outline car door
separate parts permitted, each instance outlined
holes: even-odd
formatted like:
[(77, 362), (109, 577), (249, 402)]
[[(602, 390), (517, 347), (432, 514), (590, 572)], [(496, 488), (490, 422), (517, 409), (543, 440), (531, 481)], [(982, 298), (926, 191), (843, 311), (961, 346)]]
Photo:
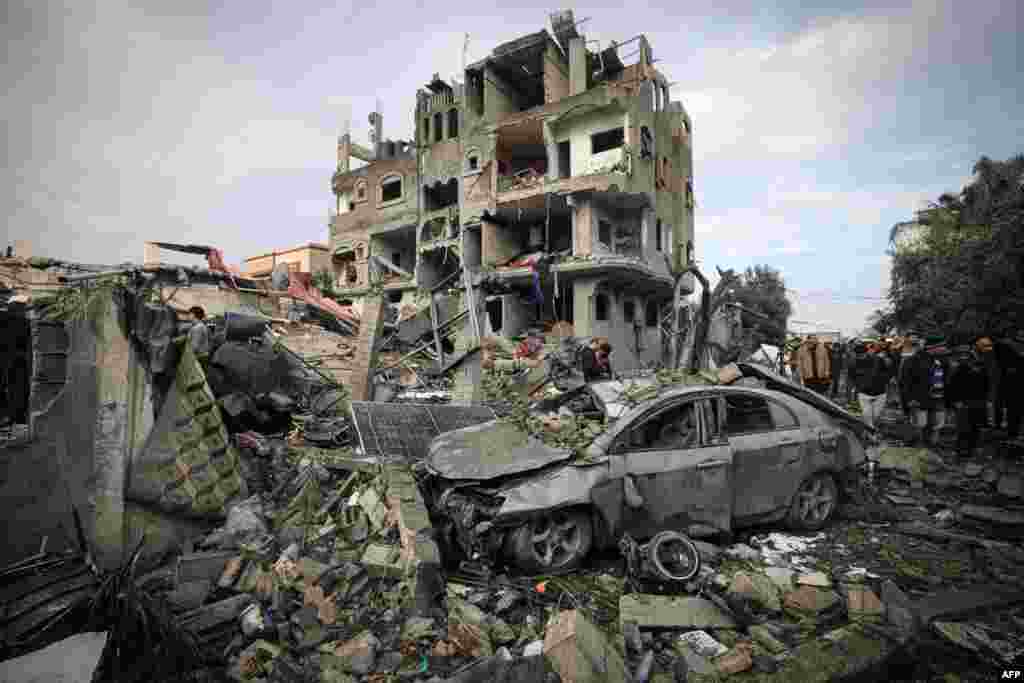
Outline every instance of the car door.
[[(691, 527), (699, 526), (703, 532), (709, 526), (719, 531), (730, 531), (732, 515), (732, 457), (728, 442), (723, 438), (717, 424), (709, 425), (707, 398), (674, 400), (643, 416), (622, 432), (613, 457), (613, 468), (621, 471), (624, 486), (633, 486), (643, 502), (637, 508), (624, 501), (623, 529), (638, 538), (646, 538), (659, 531), (668, 529), (697, 534)], [(693, 443), (672, 445), (660, 440), (666, 429), (687, 412), (693, 416), (697, 432)]]
[(741, 392), (730, 392), (724, 396), (727, 412), (726, 431), (733, 455), (734, 517), (740, 519), (767, 514), (786, 506), (799, 482), (805, 460), (803, 435), (796, 415), (784, 404), (760, 394)]

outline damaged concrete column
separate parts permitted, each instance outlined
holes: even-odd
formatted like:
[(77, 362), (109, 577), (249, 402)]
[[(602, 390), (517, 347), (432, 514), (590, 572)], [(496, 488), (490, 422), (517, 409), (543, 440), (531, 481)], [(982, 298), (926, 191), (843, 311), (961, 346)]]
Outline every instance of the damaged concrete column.
[(351, 146), (351, 135), (347, 133), (339, 137), (338, 142), (338, 160), (337, 171), (340, 173), (348, 173), (350, 170)]
[(585, 38), (581, 36), (569, 40), (570, 97), (584, 92), (587, 90), (587, 52)]
[(374, 379), (377, 362), (377, 349), (383, 329), (385, 300), (381, 294), (376, 293), (365, 296), (361, 317), (357, 346), (353, 361), (350, 390), (352, 400), (362, 401), (373, 400)]
[(130, 343), (120, 328), (117, 305), (109, 296), (91, 321), (96, 332), (96, 353), (95, 360), (97, 395), (97, 406), (93, 434), (93, 490), (90, 498), (91, 512), (92, 543), (97, 565), (106, 569), (112, 569), (120, 565), (123, 556), (125, 492), (127, 469), (131, 448), (131, 424), (132, 388), (135, 384), (134, 374), (138, 369), (133, 363)]

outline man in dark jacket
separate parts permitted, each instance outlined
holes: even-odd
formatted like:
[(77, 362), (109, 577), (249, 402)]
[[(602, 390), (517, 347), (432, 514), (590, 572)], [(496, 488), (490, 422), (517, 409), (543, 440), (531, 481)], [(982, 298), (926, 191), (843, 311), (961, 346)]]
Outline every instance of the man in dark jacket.
[(831, 399), (839, 401), (844, 368), (844, 348), (843, 343), (827, 341), (826, 345), (831, 355), (831, 366), (832, 374)]
[(962, 458), (970, 457), (978, 444), (981, 429), (987, 420), (987, 402), (989, 386), (988, 374), (980, 355), (969, 347), (958, 349), (957, 355), (959, 362), (951, 372), (947, 392), (949, 402), (956, 409), (957, 429), (957, 453)]
[(878, 341), (868, 341), (867, 352), (858, 359), (854, 369), (854, 378), (864, 421), (870, 425), (875, 426), (885, 407), (888, 384), (893, 375), (894, 365)]
[(946, 377), (949, 370), (948, 363), (945, 358), (948, 352), (941, 337), (929, 337), (925, 340), (924, 347), (904, 362), (899, 382), (901, 393), (911, 411), (912, 423), (917, 430), (916, 440), (925, 445), (933, 445), (939, 429), (945, 424), (947, 402), (945, 392)]

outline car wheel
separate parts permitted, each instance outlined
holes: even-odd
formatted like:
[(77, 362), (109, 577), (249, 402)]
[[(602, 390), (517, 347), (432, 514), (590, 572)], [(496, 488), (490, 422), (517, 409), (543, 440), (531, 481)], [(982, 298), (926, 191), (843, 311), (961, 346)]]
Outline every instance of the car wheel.
[(791, 527), (800, 530), (815, 531), (821, 529), (825, 525), (836, 509), (838, 502), (838, 490), (834, 480), (829, 473), (819, 473), (809, 477), (802, 482), (793, 499), (789, 513), (788, 520)]
[(579, 566), (590, 550), (592, 543), (592, 522), (589, 514), (581, 510), (566, 509), (557, 511), (526, 523), (512, 531), (507, 537), (506, 551), (520, 569), (535, 573), (554, 573), (572, 570)]

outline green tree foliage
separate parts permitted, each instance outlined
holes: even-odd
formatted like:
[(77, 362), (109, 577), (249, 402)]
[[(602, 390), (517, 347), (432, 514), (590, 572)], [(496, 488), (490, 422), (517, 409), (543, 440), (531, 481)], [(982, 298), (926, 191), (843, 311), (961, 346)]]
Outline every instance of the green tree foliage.
[[(1024, 154), (1001, 162), (982, 157), (974, 167), (975, 179), (958, 195), (944, 194), (918, 214), (917, 221), (895, 225), (891, 232), (893, 264), (889, 319), (895, 326), (920, 332), (966, 337), (984, 333), (1001, 334), (1020, 327), (1024, 317)], [(911, 241), (900, 240), (908, 230), (915, 230), (920, 234)]]
[(744, 272), (731, 290), (730, 301), (742, 307), (740, 312), (744, 332), (740, 341), (744, 351), (748, 353), (758, 348), (760, 344), (768, 344), (778, 346), (784, 345), (788, 320), (792, 312), (791, 302), (787, 299), (785, 283), (780, 271), (767, 265), (755, 265)]

